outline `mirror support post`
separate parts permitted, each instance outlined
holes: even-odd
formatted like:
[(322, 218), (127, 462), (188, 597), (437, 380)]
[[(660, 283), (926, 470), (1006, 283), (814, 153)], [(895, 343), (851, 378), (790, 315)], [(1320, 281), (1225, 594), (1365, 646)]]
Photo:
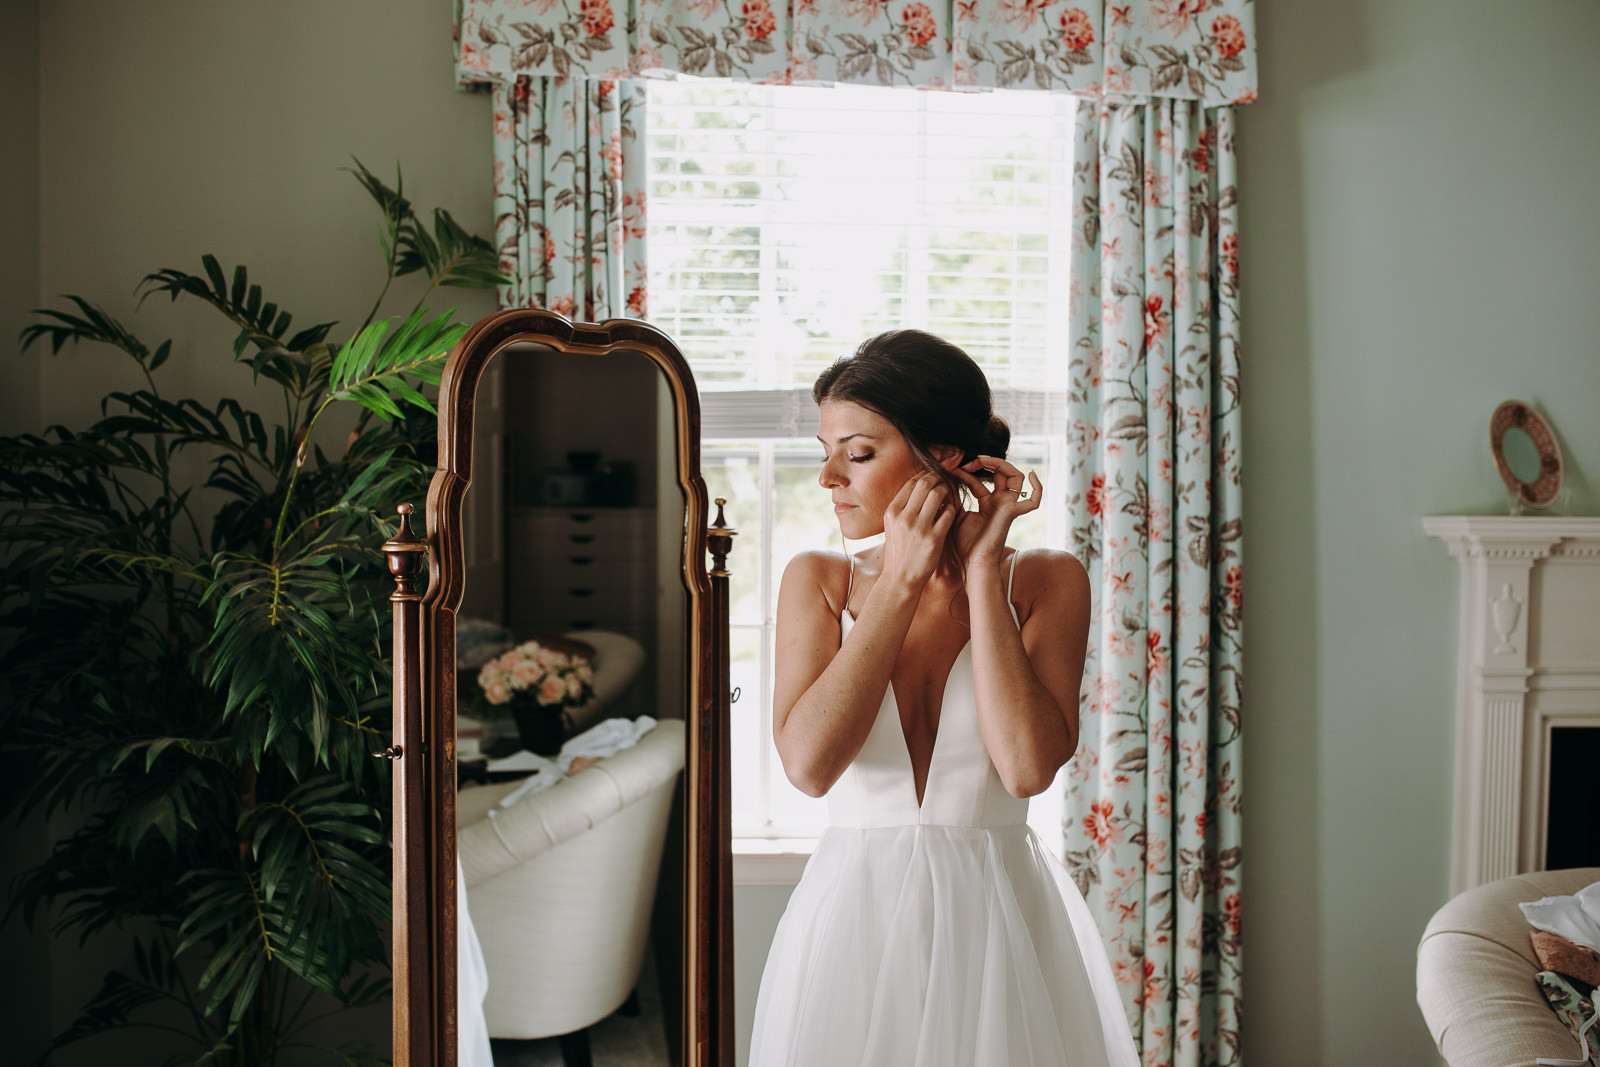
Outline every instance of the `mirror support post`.
[(434, 1012), (413, 1010), (433, 1002), (433, 991), (427, 925), (414, 922), (428, 889), (423, 721), (423, 689), (419, 578), (428, 560), (429, 546), (410, 529), (411, 503), (398, 505), (399, 525), (395, 535), (381, 546), (397, 586), (391, 597), (393, 623), (392, 744), (376, 756), (392, 760), (392, 916), (393, 1062), (396, 1067), (428, 1064), (431, 1060)]
[[(737, 531), (728, 525), (724, 514), (725, 498), (716, 498), (717, 516), (707, 531), (707, 546), (711, 556), (709, 630), (712, 635), (713, 687), (714, 698), (710, 764), (714, 769), (714, 841), (724, 841), (731, 833), (731, 781), (730, 600), (727, 558)], [(706, 956), (702, 973), (715, 976), (710, 1002), (719, 1006), (712, 1028), (716, 1049), (707, 1066), (735, 1063), (734, 1034), (733, 884), (731, 850), (725, 847), (717, 849), (717, 900), (710, 902), (717, 932), (713, 946), (702, 941), (701, 950)]]

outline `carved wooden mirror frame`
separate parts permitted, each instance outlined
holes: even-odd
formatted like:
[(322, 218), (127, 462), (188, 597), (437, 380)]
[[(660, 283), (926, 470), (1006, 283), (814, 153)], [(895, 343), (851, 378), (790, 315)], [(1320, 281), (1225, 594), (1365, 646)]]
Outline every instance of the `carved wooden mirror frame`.
[[(686, 505), (680, 564), (688, 599), (685, 800), (683, 1047), (673, 1060), (689, 1067), (732, 1067), (733, 1045), (732, 886), (730, 834), (728, 555), (733, 533), (718, 512), (716, 524), (708, 527), (707, 491), (700, 470), (700, 408), (690, 369), (674, 343), (660, 331), (634, 319), (577, 325), (550, 311), (513, 308), (485, 318), (466, 333), (449, 356), (439, 390), (439, 457), (426, 505), (426, 541), (409, 529), (410, 505), (401, 505), (401, 530), (383, 546), (395, 577), (393, 745), (382, 754), (393, 761), (393, 1034), (395, 1067), (453, 1067), (456, 1063), (456, 885), (455, 620), (463, 595), (462, 504), (472, 476), (472, 440), (477, 388), (486, 366), (509, 347), (529, 342), (565, 354), (641, 353), (662, 371), (672, 393), (678, 481)], [(425, 560), (430, 570), (426, 594), (415, 589)]]

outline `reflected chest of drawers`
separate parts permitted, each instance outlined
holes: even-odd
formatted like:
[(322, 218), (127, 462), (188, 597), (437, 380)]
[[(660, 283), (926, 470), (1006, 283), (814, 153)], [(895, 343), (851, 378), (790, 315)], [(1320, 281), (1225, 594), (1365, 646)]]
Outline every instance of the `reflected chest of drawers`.
[[(508, 517), (506, 567), (506, 623), (520, 637), (596, 629), (627, 634), (651, 651), (656, 647), (657, 589), (656, 560), (656, 511), (649, 508), (599, 508), (531, 507), (513, 509)], [(652, 713), (648, 701), (634, 695), (615, 714)], [(647, 665), (644, 677), (652, 677), (653, 666)]]

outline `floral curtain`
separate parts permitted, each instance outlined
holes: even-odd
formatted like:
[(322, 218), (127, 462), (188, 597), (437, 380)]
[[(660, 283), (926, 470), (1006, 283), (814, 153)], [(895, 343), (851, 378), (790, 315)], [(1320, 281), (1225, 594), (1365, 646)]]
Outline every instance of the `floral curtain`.
[(520, 74), (613, 79), (633, 75), (679, 73), (781, 83), (862, 83), (919, 87), (1044, 89), (1079, 93), (1198, 99), (1215, 104), (1254, 100), (1253, 0), (1128, 0), (1123, 4), (1094, 0), (721, 0), (460, 0), (457, 69), (463, 83), (506, 82)]
[(501, 306), (542, 306), (571, 317), (593, 322), (612, 317), (646, 316), (646, 164), (641, 138), (646, 96), (642, 86), (624, 81), (518, 76), (494, 88), (494, 174), (496, 233), (501, 269), (513, 279), (501, 292)]
[(1095, 162), (1076, 168), (1068, 424), (1073, 552), (1088, 565), (1094, 590), (1092, 630), (1082, 705), (1082, 745), (1071, 767), (1066, 831), (1067, 863), (1100, 922), (1147, 1065), (1238, 1064), (1240, 1004), (1240, 729), (1242, 573), (1241, 566), (1238, 249), (1233, 109), (1172, 100), (1086, 103), (1078, 110), (1076, 158)]

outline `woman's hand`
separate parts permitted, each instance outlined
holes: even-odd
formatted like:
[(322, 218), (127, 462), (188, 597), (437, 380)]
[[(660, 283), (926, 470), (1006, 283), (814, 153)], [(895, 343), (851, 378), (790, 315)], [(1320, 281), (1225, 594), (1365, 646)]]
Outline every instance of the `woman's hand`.
[[(1031, 471), (1025, 476), (1018, 468), (1001, 458), (981, 455), (966, 465), (956, 468), (956, 473), (968, 487), (978, 503), (977, 511), (963, 513), (956, 531), (957, 549), (969, 571), (975, 565), (998, 564), (1002, 556), (1009, 527), (1014, 519), (1037, 509), (1040, 505), (1042, 486), (1036, 474)], [(993, 489), (984, 484), (973, 472), (985, 469), (994, 472)]]
[(932, 472), (925, 471), (907, 481), (884, 512), (885, 539), (882, 558), (882, 576), (919, 592), (936, 569), (958, 509), (953, 503), (950, 489)]

